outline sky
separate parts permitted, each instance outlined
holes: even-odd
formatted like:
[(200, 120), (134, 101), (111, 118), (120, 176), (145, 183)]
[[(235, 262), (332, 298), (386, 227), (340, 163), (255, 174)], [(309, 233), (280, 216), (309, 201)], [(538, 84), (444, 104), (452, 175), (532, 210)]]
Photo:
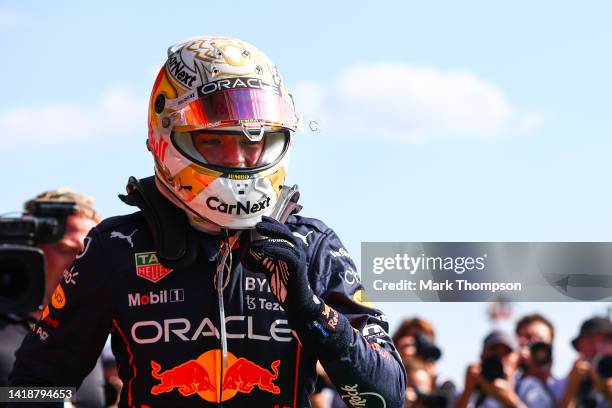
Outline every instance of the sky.
[[(0, 113), (0, 170), (8, 182), (0, 204), (0, 214), (20, 210), (23, 201), (46, 189), (65, 185), (93, 196), (103, 217), (131, 212), (118, 198), (129, 176), (146, 177), (153, 173), (152, 159), (145, 147), (147, 98), (169, 45), (197, 35), (217, 34), (238, 37), (258, 46), (277, 64), (308, 124), (316, 121), (319, 131), (296, 134), (287, 183), (299, 184), (304, 215), (320, 218), (336, 230), (358, 264), (361, 241), (611, 241), (612, 222), (610, 178), (612, 171), (612, 117), (610, 110), (612, 56), (610, 52), (612, 3), (601, 1), (547, 1), (377, 2), (359, 5), (346, 2), (249, 2), (215, 3), (184, 0), (178, 4), (157, 1), (135, 2), (4, 1), (0, 1), (0, 50), (2, 54)], [(452, 355), (477, 357), (481, 340), (490, 328), (481, 304), (381, 304), (393, 330), (404, 316), (418, 314), (433, 320), (446, 356), (441, 362), (441, 369), (461, 384), (465, 363)], [(542, 310), (559, 327), (555, 373), (562, 376), (569, 370), (574, 354), (569, 345), (581, 321), (595, 313), (605, 313), (607, 304), (516, 304), (516, 314)]]

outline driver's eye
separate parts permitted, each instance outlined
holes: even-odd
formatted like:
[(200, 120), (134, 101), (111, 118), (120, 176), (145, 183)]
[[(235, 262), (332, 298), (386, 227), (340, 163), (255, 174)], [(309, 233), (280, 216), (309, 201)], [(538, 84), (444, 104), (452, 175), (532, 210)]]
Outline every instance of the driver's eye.
[(197, 140), (196, 143), (198, 145), (210, 146), (217, 145), (221, 143), (220, 139), (199, 139), (201, 140)]

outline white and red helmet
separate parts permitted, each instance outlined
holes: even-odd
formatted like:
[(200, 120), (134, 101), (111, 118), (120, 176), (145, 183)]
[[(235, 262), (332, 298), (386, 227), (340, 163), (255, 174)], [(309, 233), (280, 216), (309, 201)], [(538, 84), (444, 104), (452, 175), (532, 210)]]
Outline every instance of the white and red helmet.
[[(157, 188), (173, 203), (186, 211), (192, 225), (206, 229), (211, 223), (216, 227), (235, 229), (253, 228), (263, 215), (269, 215), (277, 201), (281, 186), (284, 182), (288, 163), (291, 133), (297, 129), (299, 118), (294, 107), (293, 100), (275, 65), (257, 48), (241, 40), (225, 37), (198, 37), (169, 47), (167, 61), (158, 75), (151, 94), (148, 117), (149, 131), (148, 146), (154, 157)], [(192, 144), (191, 131), (213, 130), (219, 134), (243, 134), (252, 140), (265, 140), (264, 151), (255, 167), (230, 168), (208, 163)]]

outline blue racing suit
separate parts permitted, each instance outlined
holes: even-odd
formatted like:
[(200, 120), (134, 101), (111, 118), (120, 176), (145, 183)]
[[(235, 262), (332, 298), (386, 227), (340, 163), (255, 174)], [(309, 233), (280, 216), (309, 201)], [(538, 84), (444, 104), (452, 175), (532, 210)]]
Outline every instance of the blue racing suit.
[[(11, 385), (78, 386), (94, 366), (109, 333), (123, 383), (120, 407), (249, 407), (266, 408), (307, 407), (316, 380), (315, 365), (319, 359), (347, 406), (398, 408), (402, 406), (406, 380), (401, 361), (387, 333), (388, 326), (383, 315), (366, 301), (355, 265), (334, 231), (318, 220), (292, 215), (286, 223), (294, 235), (305, 243), (309, 283), (314, 293), (330, 307), (317, 324), (309, 325), (308, 342), (302, 344), (290, 326), (288, 316), (271, 293), (266, 276), (246, 269), (240, 263), (241, 253), (249, 244), (249, 234), (242, 234), (232, 247), (230, 272), (224, 275), (223, 304), (226, 320), (221, 324), (215, 279), (222, 238), (202, 233), (197, 234), (199, 252), (196, 261), (188, 267), (172, 270), (160, 264), (144, 215), (139, 212), (130, 215), (110, 218), (92, 229), (85, 241), (85, 248), (65, 274), (42, 318), (28, 335), (17, 353)], [(349, 319), (341, 334), (326, 329), (331, 310), (333, 318)], [(223, 360), (221, 341), (223, 333), (227, 340), (227, 354)], [(334, 336), (344, 339), (340, 347), (334, 345)]]

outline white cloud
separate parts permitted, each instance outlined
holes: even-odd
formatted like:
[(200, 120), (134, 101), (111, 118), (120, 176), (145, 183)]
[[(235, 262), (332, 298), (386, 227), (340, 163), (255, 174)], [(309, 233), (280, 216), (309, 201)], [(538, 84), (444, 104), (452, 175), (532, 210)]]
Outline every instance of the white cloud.
[(348, 136), (372, 136), (410, 142), (422, 141), (436, 136), (455, 137), (492, 137), (508, 134), (528, 132), (541, 122), (537, 115), (519, 112), (496, 86), (468, 72), (458, 71), (445, 71), (434, 68), (418, 67), (397, 63), (358, 64), (348, 68), (332, 83), (325, 86), (311, 82), (298, 84), (295, 90), (297, 107), (305, 114), (305, 123), (316, 119), (327, 138), (331, 135)]
[(53, 104), (38, 106), (21, 107), (8, 110), (0, 111), (0, 131), (3, 135), (3, 147), (29, 145), (42, 146), (68, 142), (86, 142), (93, 139), (108, 138), (133, 132), (142, 132), (146, 127), (147, 102), (145, 97), (137, 95), (124, 86), (115, 86), (103, 93), (99, 99), (92, 106), (84, 106), (77, 104)]

